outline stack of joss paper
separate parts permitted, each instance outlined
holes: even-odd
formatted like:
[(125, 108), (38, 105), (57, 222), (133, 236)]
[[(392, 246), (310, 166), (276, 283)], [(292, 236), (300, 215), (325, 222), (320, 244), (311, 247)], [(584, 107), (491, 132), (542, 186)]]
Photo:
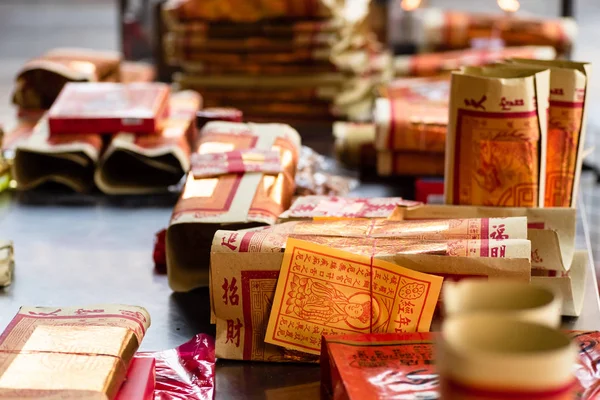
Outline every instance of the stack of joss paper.
[(371, 90), (381, 77), (384, 69), (389, 70), (389, 56), (385, 54), (368, 27), (369, 0), (332, 2), (324, 0), (274, 0), (258, 2), (239, 0), (172, 0), (165, 3), (163, 9), (163, 20), (168, 31), (164, 38), (165, 53), (169, 63), (181, 67), (182, 72), (174, 76), (174, 80), (181, 88), (197, 90), (203, 94), (207, 107), (236, 107), (252, 120), (307, 121), (330, 121), (335, 117), (368, 118), (372, 99)]
[(212, 320), (216, 325), (216, 355), (220, 358), (273, 361), (308, 361), (320, 352), (321, 335), (349, 333), (429, 331), (442, 280), (473, 276), (529, 281), (531, 274), (531, 243), (527, 238), (527, 219), (523, 217), (507, 218), (483, 218), (428, 221), (398, 221), (387, 219), (335, 219), (291, 221), (270, 227), (237, 231), (223, 230), (215, 233), (211, 253), (210, 280)]
[(444, 175), (444, 156), (446, 132), (448, 124), (448, 105), (449, 83), (447, 76), (428, 78), (408, 78), (396, 80), (386, 86), (382, 91), (382, 97), (377, 99), (374, 116), (376, 128), (375, 148), (377, 152), (377, 171), (380, 176), (399, 175)]
[(7, 137), (3, 147), (4, 151), (13, 153), (13, 172), (19, 189), (26, 190), (50, 183), (58, 183), (80, 193), (89, 192), (96, 186), (106, 194), (138, 194), (167, 192), (170, 186), (177, 184), (189, 169), (191, 146), (196, 138), (195, 115), (202, 102), (200, 95), (190, 90), (171, 94), (168, 85), (144, 82), (127, 84), (111, 83), (68, 83), (51, 109), (38, 120), (23, 120)]
[[(299, 134), (290, 125), (222, 122), (208, 122), (201, 131), (201, 138), (192, 158), (192, 168), (187, 177), (181, 196), (174, 209), (166, 237), (167, 271), (171, 288), (176, 291), (187, 291), (209, 284), (210, 247), (216, 231), (223, 229), (239, 229), (275, 224), (279, 215), (290, 206), (295, 188), (295, 176), (301, 147)], [(235, 247), (224, 240), (222, 245)]]
[(585, 153), (584, 149), (587, 89), (591, 65), (587, 63), (522, 59), (512, 59), (503, 64), (480, 68), (468, 67), (452, 75), (448, 139), (446, 144), (445, 195), (448, 204), (518, 207), (573, 207), (576, 203), (579, 178)]
[(457, 50), (469, 48), (476, 39), (500, 39), (506, 47), (521, 46), (552, 46), (558, 55), (563, 56), (570, 51), (577, 33), (577, 25), (573, 18), (565, 18), (553, 19), (515, 15), (509, 15), (505, 13), (491, 14), (480, 14), (461, 11), (443, 10), (432, 8), (422, 9), (421, 19), (423, 35), (423, 51), (448, 50)]
[[(150, 324), (150, 317), (145, 308), (114, 304), (75, 308), (22, 307), (0, 336), (0, 351), (2, 355), (0, 362), (0, 397), (15, 399), (33, 398), (40, 399), (70, 398), (107, 400), (111, 399), (148, 400), (152, 398), (154, 386), (154, 362), (146, 363), (150, 368), (141, 368), (132, 361)], [(134, 381), (147, 389), (143, 391), (138, 390), (133, 394), (127, 386)], [(132, 381), (124, 385), (126, 378)]]

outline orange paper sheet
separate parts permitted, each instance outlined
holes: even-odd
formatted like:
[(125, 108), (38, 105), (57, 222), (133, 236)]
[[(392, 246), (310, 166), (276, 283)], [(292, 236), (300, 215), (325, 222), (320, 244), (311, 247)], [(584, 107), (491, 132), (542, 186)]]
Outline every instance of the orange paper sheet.
[(288, 239), (264, 342), (312, 354), (320, 354), (322, 335), (354, 333), (428, 331), (440, 292), (443, 278), (412, 271), (387, 262), (295, 239)]

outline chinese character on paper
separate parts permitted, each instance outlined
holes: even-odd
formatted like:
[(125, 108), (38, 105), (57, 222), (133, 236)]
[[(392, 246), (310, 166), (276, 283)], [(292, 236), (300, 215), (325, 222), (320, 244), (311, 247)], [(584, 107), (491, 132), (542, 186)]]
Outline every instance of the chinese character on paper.
[(508, 239), (509, 235), (504, 233), (506, 229), (504, 224), (500, 224), (497, 226), (495, 225), (491, 227), (496, 230), (490, 234), (491, 238), (499, 241), (500, 240)]
[(239, 303), (239, 294), (237, 294), (238, 287), (237, 286), (237, 282), (235, 277), (233, 277), (230, 284), (226, 277), (222, 286), (224, 293), (222, 297), (225, 304), (238, 305)]
[(240, 332), (243, 325), (239, 319), (240, 318), (236, 318), (237, 322), (236, 324), (232, 319), (227, 320), (226, 343), (230, 343), (235, 344), (236, 347), (239, 347), (240, 341)]

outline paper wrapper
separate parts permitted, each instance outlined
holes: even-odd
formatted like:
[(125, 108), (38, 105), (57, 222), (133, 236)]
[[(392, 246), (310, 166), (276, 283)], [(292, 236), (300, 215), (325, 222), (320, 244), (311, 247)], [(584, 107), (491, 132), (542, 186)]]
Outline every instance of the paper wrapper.
[(413, 205), (416, 203), (409, 201), (403, 201), (400, 197), (378, 198), (348, 198), (333, 196), (303, 196), (296, 199), (289, 209), (279, 216), (279, 221), (286, 221), (302, 219), (329, 219), (378, 218), (389, 218), (393, 219), (395, 211), (399, 210), (397, 206), (402, 205)]
[(386, 97), (376, 99), (374, 117), (377, 128), (375, 146), (377, 150), (400, 151), (417, 151), (443, 154), (445, 146), (446, 131), (448, 127), (448, 100), (450, 87), (448, 78), (402, 79), (394, 81), (384, 88)]
[(208, 285), (209, 247), (215, 232), (220, 229), (238, 229), (256, 226), (274, 224), (281, 213), (290, 205), (295, 186), (294, 178), (300, 150), (300, 138), (297, 132), (286, 124), (263, 124), (219, 122), (210, 122), (203, 129), (198, 154), (207, 154), (249, 149), (262, 150), (275, 150), (279, 152), (283, 171), (276, 175), (269, 175), (258, 172), (249, 172), (242, 174), (227, 174), (212, 178), (194, 179), (192, 174), (188, 175), (187, 181), (180, 199), (174, 209), (167, 235), (167, 267), (171, 289), (177, 291), (187, 291), (199, 286)]
[(119, 81), (119, 69), (121, 58), (120, 54), (114, 52), (69, 48), (58, 48), (49, 51), (40, 57), (29, 61), (18, 71), (16, 79), (16, 85), (13, 95), (13, 102), (18, 106), (25, 109), (49, 109), (67, 82), (86, 82)]
[(129, 133), (119, 133), (111, 141), (103, 155), (95, 172), (94, 179), (96, 184), (105, 194), (141, 194), (166, 192), (170, 186), (176, 185), (190, 168), (190, 146), (196, 139), (196, 129), (195, 125), (196, 113), (201, 106), (202, 98), (198, 93), (191, 91), (184, 91), (172, 94), (169, 103), (169, 117), (165, 120), (161, 121), (159, 131), (156, 135), (137, 136)]
[(357, 123), (337, 121), (333, 125), (333, 133), (335, 140), (335, 154), (337, 159), (346, 165), (354, 167), (367, 168), (374, 167), (375, 163), (374, 146), (376, 131), (375, 125), (371, 123)]
[(300, 240), (288, 239), (280, 274), (265, 336), (265, 342), (291, 349), (319, 355), (322, 335), (345, 333), (428, 331), (439, 295), (443, 278), (417, 273), (394, 264), (375, 259), (329, 248)]
[(58, 183), (78, 192), (87, 192), (92, 189), (94, 170), (103, 146), (101, 136), (97, 134), (82, 133), (78, 134), (66, 134), (58, 136), (51, 136), (49, 131), (48, 120), (45, 115), (32, 129), (30, 122), (18, 126), (11, 136), (11, 142), (10, 146), (14, 145), (15, 153), (13, 164), (14, 177), (20, 190), (28, 190), (50, 182)]
[[(492, 240), (470, 239), (467, 228), (461, 231), (459, 227), (468, 225), (464, 222), (453, 232), (451, 240), (443, 239), (433, 233), (432, 225), (420, 225), (421, 233), (426, 232), (434, 236), (423, 240), (414, 230), (412, 238), (399, 238), (399, 233), (394, 236), (366, 238), (363, 230), (358, 230), (358, 224), (369, 226), (370, 221), (339, 221), (335, 222), (291, 222), (243, 231), (220, 231), (215, 234), (211, 255), (211, 268), (210, 272), (212, 313), (211, 320), (217, 325), (216, 350), (218, 357), (244, 360), (291, 361), (281, 348), (264, 343), (267, 323), (284, 255), (285, 242), (291, 237), (368, 257), (372, 257), (404, 266), (397, 259), (410, 260), (424, 257), (423, 253), (431, 253), (429, 263), (438, 266), (438, 274), (455, 280), (465, 276), (501, 277), (529, 281), (530, 265), (526, 257), (530, 249), (527, 243), (513, 239), (496, 242)], [(510, 232), (511, 237), (525, 237), (525, 225)], [(228, 339), (231, 334), (238, 331), (240, 336)], [(494, 251), (497, 257), (524, 257), (520, 258), (494, 258)], [(472, 235), (481, 238), (481, 232)], [(398, 228), (402, 225), (392, 221)], [(413, 254), (399, 254), (405, 252)]]
[(548, 126), (548, 137), (546, 161), (545, 207), (575, 207), (579, 177), (583, 160), (587, 113), (586, 100), (588, 82), (591, 71), (591, 64), (585, 63), (562, 61), (550, 61), (518, 59), (508, 61), (518, 65), (531, 65), (550, 68), (550, 96)]
[(577, 24), (572, 18), (550, 19), (514, 15), (509, 18), (504, 14), (479, 14), (456, 11), (433, 9), (426, 9), (423, 16), (424, 47), (430, 49), (462, 49), (470, 47), (473, 39), (494, 37), (499, 36), (506, 46), (519, 46), (526, 45), (553, 46), (559, 54), (563, 54), (569, 50), (577, 34)]
[[(373, 334), (326, 336), (322, 342), (321, 363), (321, 377), (322, 389), (334, 400), (346, 399), (351, 400), (394, 398), (439, 398), (439, 380), (435, 366), (435, 338), (433, 333), (392, 333), (388, 334)], [(595, 364), (599, 357), (600, 336), (598, 332), (573, 331), (568, 333), (578, 347), (579, 353), (574, 366), (575, 375), (577, 379), (575, 386), (576, 398), (593, 399), (597, 394), (599, 377)]]
[(92, 133), (110, 133), (127, 132), (143, 134), (153, 134), (158, 130), (160, 119), (168, 114), (168, 101), (170, 90), (168, 85), (161, 83), (140, 82), (127, 84), (109, 83), (67, 83), (48, 113), (51, 133), (54, 135), (58, 134), (87, 132)]
[(520, 47), (509, 47), (497, 49), (468, 49), (452, 51), (428, 53), (405, 56), (396, 56), (394, 59), (394, 72), (395, 76), (413, 76), (418, 77), (433, 76), (450, 72), (464, 66), (482, 66), (514, 57), (523, 58), (529, 58), (546, 60), (553, 60), (557, 54), (553, 47), (545, 46), (522, 46)]
[(584, 288), (587, 261), (585, 252), (575, 251), (576, 221), (576, 210), (569, 208), (551, 208), (545, 209), (531, 208), (487, 207), (461, 206), (423, 205), (403, 209), (402, 213), (395, 214), (409, 220), (447, 218), (500, 217), (526, 216), (528, 223), (527, 237), (531, 242), (531, 256), (532, 282), (553, 288), (562, 294), (563, 302), (562, 315), (577, 316), (582, 312)]
[(0, 287), (9, 286), (12, 282), (12, 277), (14, 270), (14, 250), (12, 241), (0, 240)]
[(407, 151), (377, 151), (377, 173), (381, 176), (440, 176), (444, 175), (444, 153), (417, 152)]
[(150, 317), (146, 310), (140, 307), (120, 305), (98, 305), (81, 308), (60, 308), (22, 307), (0, 337), (0, 398), (46, 398), (113, 399), (125, 377), (129, 365), (150, 324)]
[(163, 7), (165, 18), (178, 22), (194, 20), (218, 21), (253, 22), (264, 20), (281, 18), (296, 19), (306, 18), (304, 19), (331, 17), (332, 11), (327, 2), (316, 0), (262, 0), (258, 2), (249, 2), (234, 0), (172, 0), (165, 3)]
[(478, 205), (512, 207), (535, 207), (544, 205), (547, 125), (547, 101), (549, 93), (549, 71), (529, 68), (515, 69), (469, 67), (452, 74), (449, 126), (446, 148), (445, 189), (445, 200), (447, 204)]

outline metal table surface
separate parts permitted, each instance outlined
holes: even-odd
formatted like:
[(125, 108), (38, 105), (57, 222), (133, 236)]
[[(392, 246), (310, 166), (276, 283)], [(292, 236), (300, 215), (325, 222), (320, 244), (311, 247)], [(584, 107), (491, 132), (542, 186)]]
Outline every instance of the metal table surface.
[[(0, 237), (14, 240), (15, 247), (16, 270), (14, 284), (0, 293), (0, 326), (6, 326), (21, 305), (36, 305), (59, 306), (101, 303), (125, 303), (146, 306), (152, 317), (152, 324), (142, 344), (142, 350), (158, 350), (176, 347), (199, 332), (214, 333), (214, 327), (209, 324), (208, 288), (186, 293), (173, 293), (168, 286), (166, 277), (153, 273), (152, 250), (154, 233), (167, 225), (174, 200), (171, 196), (150, 201), (138, 198), (111, 200), (98, 196), (71, 201), (66, 196), (18, 195), (4, 193), (0, 197)], [(312, 365), (290, 365), (236, 362), (224, 360), (217, 362), (216, 399), (252, 398), (263, 399), (318, 398), (319, 367)], [(571, 329), (600, 330), (600, 309), (594, 269), (591, 261), (587, 279), (584, 311), (581, 317), (565, 320), (564, 327)], [(361, 186), (356, 194), (373, 196), (397, 194), (391, 187), (374, 184)], [(580, 206), (578, 229), (578, 243), (580, 247), (589, 246), (583, 210)]]

